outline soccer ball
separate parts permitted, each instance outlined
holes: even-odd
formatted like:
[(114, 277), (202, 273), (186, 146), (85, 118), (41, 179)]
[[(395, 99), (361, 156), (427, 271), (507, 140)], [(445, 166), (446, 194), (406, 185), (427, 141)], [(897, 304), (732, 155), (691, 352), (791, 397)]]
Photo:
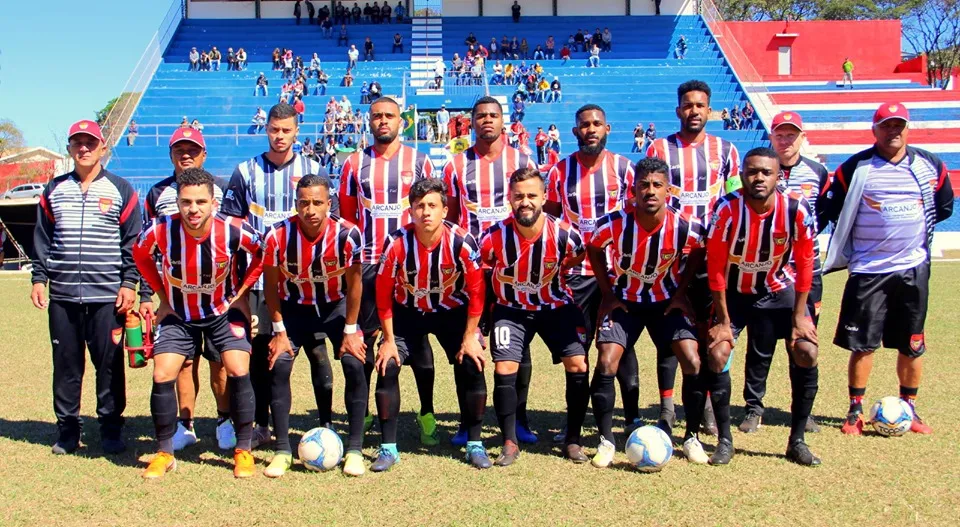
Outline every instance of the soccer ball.
[(337, 433), (328, 428), (318, 427), (309, 431), (302, 437), (298, 449), (299, 457), (306, 469), (313, 471), (328, 471), (338, 466), (343, 456), (344, 451), (343, 444)]
[(888, 437), (896, 437), (904, 435), (911, 428), (913, 417), (913, 412), (910, 404), (896, 396), (887, 396), (877, 401), (871, 408), (869, 414), (869, 420), (878, 434)]
[(670, 437), (662, 430), (656, 426), (646, 425), (633, 431), (626, 442), (625, 451), (628, 459), (633, 466), (642, 472), (656, 472), (661, 470), (664, 464), (668, 462), (673, 453), (673, 447)]

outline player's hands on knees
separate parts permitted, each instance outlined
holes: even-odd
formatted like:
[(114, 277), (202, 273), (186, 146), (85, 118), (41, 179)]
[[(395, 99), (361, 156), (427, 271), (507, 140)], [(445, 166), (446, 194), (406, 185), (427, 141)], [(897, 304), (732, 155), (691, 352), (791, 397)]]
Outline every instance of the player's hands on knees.
[(673, 295), (666, 308), (664, 313), (668, 314), (674, 310), (678, 310), (683, 314), (692, 319), (693, 319), (695, 315), (693, 307), (687, 295)]
[(44, 309), (48, 307), (48, 303), (45, 297), (46, 284), (42, 283), (34, 283), (32, 287), (31, 296), (31, 300), (34, 306), (38, 309)]
[(464, 338), (458, 353), (456, 359), (459, 364), (463, 364), (464, 360), (472, 360), (480, 372), (483, 371), (485, 364), (485, 358), (483, 349), (476, 334), (472, 334)]
[(394, 360), (398, 366), (401, 363), (398, 350), (394, 341), (385, 339), (379, 346), (375, 363), (375, 368), (380, 375), (385, 375), (390, 360)]
[(130, 311), (136, 300), (136, 294), (134, 290), (126, 287), (120, 287), (115, 304), (116, 310), (117, 313), (123, 315)]
[(817, 330), (811, 318), (805, 315), (800, 317), (795, 316), (793, 320), (792, 339), (795, 343), (799, 338), (810, 342), (815, 345), (818, 345), (818, 339)]
[(269, 354), (268, 358), (269, 364), (269, 369), (272, 370), (275, 363), (283, 353), (287, 353), (292, 357), (294, 357), (294, 351), (285, 330), (284, 332), (275, 332), (269, 343)]
[(708, 333), (708, 347), (711, 349), (724, 342), (728, 342), (732, 348), (734, 341), (732, 329), (729, 323), (726, 324), (716, 324), (709, 328)]
[(598, 320), (603, 320), (616, 309), (620, 309), (625, 312), (629, 312), (627, 306), (617, 298), (611, 295), (603, 295), (598, 311)]
[(344, 355), (348, 354), (353, 356), (359, 360), (362, 364), (366, 362), (366, 345), (364, 342), (359, 331), (351, 334), (344, 334), (342, 344), (338, 356), (342, 359)]

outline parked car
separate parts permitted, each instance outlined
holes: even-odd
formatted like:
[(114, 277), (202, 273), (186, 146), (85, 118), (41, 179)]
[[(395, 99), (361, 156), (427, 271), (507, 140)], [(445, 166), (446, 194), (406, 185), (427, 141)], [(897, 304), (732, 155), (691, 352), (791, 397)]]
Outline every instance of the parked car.
[(43, 193), (44, 185), (35, 183), (19, 185), (3, 193), (2, 198), (4, 199), (27, 198), (39, 197)]

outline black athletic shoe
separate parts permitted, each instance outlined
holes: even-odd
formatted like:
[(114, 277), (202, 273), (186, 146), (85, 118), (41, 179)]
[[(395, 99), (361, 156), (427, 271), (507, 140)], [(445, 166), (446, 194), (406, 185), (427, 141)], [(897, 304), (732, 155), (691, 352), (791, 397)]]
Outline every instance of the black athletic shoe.
[(820, 432), (820, 427), (817, 423), (812, 416), (809, 416), (805, 425), (805, 432), (810, 433), (816, 433)]
[(741, 432), (746, 433), (753, 433), (758, 431), (761, 426), (761, 415), (754, 411), (748, 411), (744, 419), (738, 427)]
[(564, 448), (565, 457), (578, 464), (585, 463), (590, 460), (583, 451), (583, 447), (576, 444), (567, 444)]
[(710, 465), (725, 465), (729, 464), (734, 454), (734, 449), (732, 444), (733, 443), (726, 439), (720, 439), (714, 452), (709, 461)]
[(70, 454), (76, 451), (80, 445), (79, 439), (72, 437), (62, 437), (51, 447), (51, 452), (56, 455), (61, 455)]
[(114, 437), (101, 437), (101, 446), (104, 452), (108, 454), (120, 454), (126, 450), (126, 445), (124, 441), (121, 437), (118, 436)]
[(520, 451), (516, 443), (507, 440), (504, 444), (501, 454), (494, 463), (497, 466), (504, 467), (514, 464), (520, 456)]
[(664, 421), (672, 428), (676, 426), (676, 414), (674, 410), (672, 410), (661, 408), (660, 414), (659, 421)]
[(718, 430), (716, 420), (710, 400), (708, 399), (705, 406), (703, 416), (701, 428), (702, 433), (708, 436), (718, 436)]
[(816, 467), (821, 465), (821, 460), (811, 452), (808, 446), (801, 440), (798, 440), (791, 443), (788, 447), (786, 454), (787, 459), (802, 466)]

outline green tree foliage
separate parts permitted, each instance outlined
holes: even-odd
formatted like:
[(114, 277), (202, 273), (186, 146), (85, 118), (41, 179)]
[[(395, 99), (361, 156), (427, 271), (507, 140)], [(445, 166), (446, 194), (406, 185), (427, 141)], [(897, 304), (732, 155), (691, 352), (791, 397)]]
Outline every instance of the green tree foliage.
[(0, 159), (9, 153), (14, 149), (24, 147), (24, 140), (22, 132), (12, 120), (0, 120)]

